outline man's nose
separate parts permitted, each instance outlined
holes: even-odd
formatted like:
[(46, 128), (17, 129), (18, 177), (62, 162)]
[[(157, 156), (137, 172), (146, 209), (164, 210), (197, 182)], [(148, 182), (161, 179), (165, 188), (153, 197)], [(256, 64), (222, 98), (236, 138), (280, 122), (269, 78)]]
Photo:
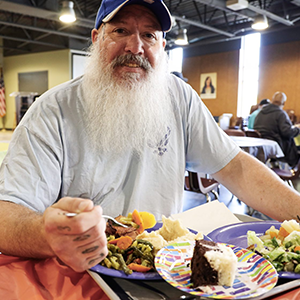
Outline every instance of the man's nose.
[(128, 38), (127, 42), (126, 43), (125, 50), (126, 52), (130, 52), (134, 54), (139, 54), (139, 55), (144, 53), (144, 49), (143, 47), (144, 45), (142, 40), (138, 33), (134, 34), (131, 34)]

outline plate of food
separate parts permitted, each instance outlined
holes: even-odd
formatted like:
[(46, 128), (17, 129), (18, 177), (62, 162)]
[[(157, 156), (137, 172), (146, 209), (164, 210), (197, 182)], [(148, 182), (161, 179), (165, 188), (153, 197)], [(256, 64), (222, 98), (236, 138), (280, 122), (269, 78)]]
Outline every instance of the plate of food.
[(215, 243), (211, 241), (199, 240), (196, 241), (189, 241), (179, 242), (166, 246), (158, 252), (155, 258), (155, 265), (158, 272), (162, 277), (166, 281), (174, 287), (188, 293), (198, 296), (217, 299), (242, 299), (256, 297), (261, 295), (271, 290), (276, 284), (279, 276), (271, 263), (259, 255), (249, 250), (239, 247), (222, 243)]
[[(276, 268), (280, 278), (295, 279), (300, 279), (300, 250), (293, 250), (300, 245), (300, 231), (299, 224), (294, 220), (281, 222), (273, 221), (251, 222), (238, 223), (229, 225), (217, 229), (208, 234), (209, 237), (216, 242), (227, 243), (245, 248), (249, 247), (269, 260)], [(298, 268), (297, 263), (292, 266), (291, 262), (298, 262)], [(297, 267), (296, 272), (290, 270)]]
[[(139, 230), (139, 233), (132, 232), (130, 217), (132, 216), (130, 215), (125, 218), (125, 224), (129, 225), (129, 229), (117, 228), (119, 233), (111, 232), (111, 228), (115, 226), (109, 221), (107, 223), (107, 229), (106, 231), (108, 242), (109, 255), (99, 264), (91, 268), (91, 270), (101, 274), (121, 278), (137, 280), (160, 280), (162, 279), (158, 272), (156, 271), (154, 263), (154, 258), (158, 251), (166, 245), (179, 239), (188, 240), (192, 240), (200, 238), (208, 238), (197, 232), (183, 227), (179, 220), (174, 220), (171, 218), (162, 217), (162, 222), (158, 223), (155, 220), (155, 225), (150, 228)], [(122, 222), (123, 219), (118, 217), (117, 219)], [(153, 220), (148, 224), (153, 226)], [(127, 232), (132, 237), (128, 239)], [(126, 248), (120, 250), (118, 245), (122, 248)], [(119, 242), (124, 242), (121, 246)], [(136, 227), (134, 223), (132, 227)], [(127, 244), (123, 247), (126, 242)]]

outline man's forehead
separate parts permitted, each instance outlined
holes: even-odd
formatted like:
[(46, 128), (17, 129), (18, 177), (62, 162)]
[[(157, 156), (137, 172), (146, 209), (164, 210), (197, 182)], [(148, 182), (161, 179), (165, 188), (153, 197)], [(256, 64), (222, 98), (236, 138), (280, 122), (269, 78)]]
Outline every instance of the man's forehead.
[(161, 27), (159, 22), (158, 20), (152, 11), (144, 6), (140, 5), (128, 5), (121, 9), (114, 17), (109, 23), (114, 23), (118, 22), (127, 23), (126, 21), (128, 17), (133, 17), (136, 19), (145, 20), (147, 24), (148, 22), (148, 26), (153, 28), (153, 29), (161, 31)]

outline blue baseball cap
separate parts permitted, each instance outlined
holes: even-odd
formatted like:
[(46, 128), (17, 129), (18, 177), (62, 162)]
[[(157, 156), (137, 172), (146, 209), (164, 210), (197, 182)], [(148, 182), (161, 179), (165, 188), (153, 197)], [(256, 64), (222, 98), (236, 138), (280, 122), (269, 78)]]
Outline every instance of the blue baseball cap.
[(98, 11), (95, 23), (95, 28), (98, 29), (102, 23), (108, 22), (118, 13), (120, 9), (127, 5), (136, 4), (142, 5), (146, 7), (152, 11), (158, 20), (161, 26), (161, 31), (166, 32), (171, 31), (172, 23), (171, 15), (168, 9), (162, 0), (106, 0), (102, 0), (101, 6)]

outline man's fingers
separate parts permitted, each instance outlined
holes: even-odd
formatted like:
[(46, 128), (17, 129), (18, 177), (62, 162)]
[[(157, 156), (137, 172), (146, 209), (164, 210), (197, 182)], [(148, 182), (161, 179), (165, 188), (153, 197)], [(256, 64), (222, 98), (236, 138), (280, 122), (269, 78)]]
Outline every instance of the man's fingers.
[(65, 197), (63, 198), (62, 198), (56, 203), (51, 206), (54, 208), (58, 208), (65, 211), (70, 212), (80, 213), (84, 211), (90, 211), (94, 208), (94, 204), (93, 203), (90, 199), (76, 198), (69, 197)]

